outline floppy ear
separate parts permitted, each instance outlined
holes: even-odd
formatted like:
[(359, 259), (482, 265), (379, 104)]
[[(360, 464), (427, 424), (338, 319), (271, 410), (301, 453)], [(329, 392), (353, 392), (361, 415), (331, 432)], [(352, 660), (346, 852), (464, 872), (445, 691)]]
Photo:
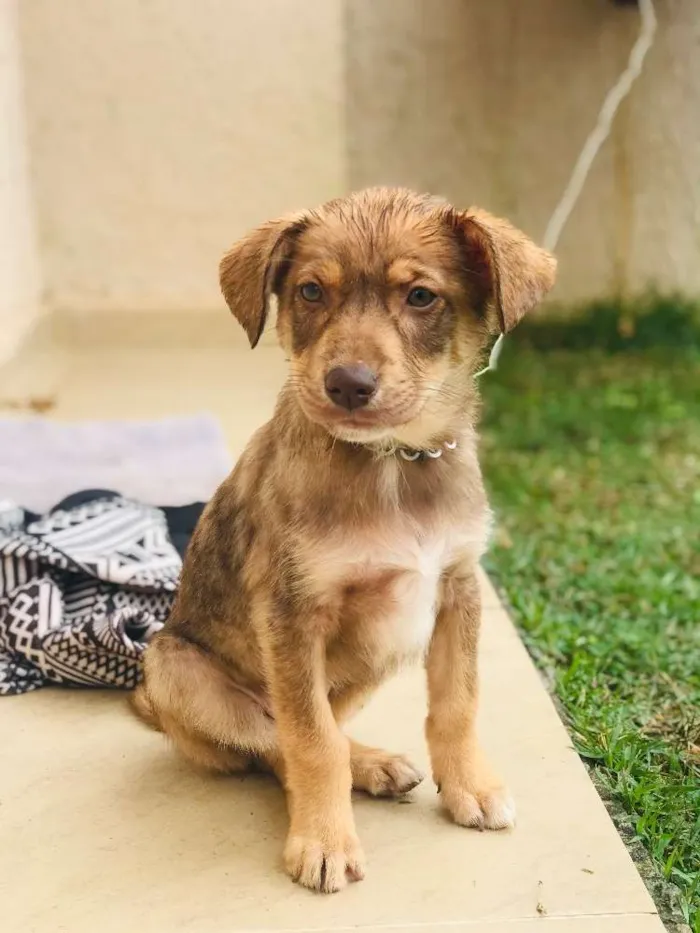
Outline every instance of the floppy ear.
[(298, 214), (293, 216), (266, 223), (239, 241), (228, 251), (220, 262), (219, 273), (221, 290), (228, 306), (245, 331), (253, 348), (257, 345), (263, 332), (268, 314), (270, 296), (281, 288), (285, 263), (290, 258), (295, 237), (302, 231), (306, 224), (305, 214)]
[(455, 222), (462, 236), (470, 273), (475, 274), (481, 298), (494, 320), (490, 321), (504, 334), (513, 329), (525, 314), (537, 305), (554, 284), (557, 263), (553, 255), (538, 246), (524, 234), (506, 221), (477, 208), (456, 215)]

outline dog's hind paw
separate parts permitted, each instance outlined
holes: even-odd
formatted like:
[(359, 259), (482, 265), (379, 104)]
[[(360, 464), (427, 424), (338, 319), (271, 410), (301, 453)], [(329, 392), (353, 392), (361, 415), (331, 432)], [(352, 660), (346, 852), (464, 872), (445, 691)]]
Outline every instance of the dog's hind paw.
[(351, 748), (351, 764), (353, 789), (363, 791), (371, 795), (381, 797), (395, 797), (404, 795), (413, 789), (422, 781), (424, 776), (406, 757), (354, 744)]

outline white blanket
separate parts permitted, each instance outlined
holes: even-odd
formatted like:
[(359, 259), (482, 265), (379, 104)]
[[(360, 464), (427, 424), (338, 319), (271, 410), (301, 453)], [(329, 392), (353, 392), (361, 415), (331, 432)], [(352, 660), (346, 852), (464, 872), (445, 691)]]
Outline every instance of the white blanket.
[(67, 496), (79, 490), (93, 488), (116, 490), (124, 496), (152, 505), (180, 505), (196, 501), (207, 501), (230, 469), (230, 460), (219, 424), (212, 416), (202, 415), (140, 422), (115, 421), (64, 423), (43, 419), (19, 420), (0, 418), (0, 499), (9, 500), (35, 512), (43, 513)]

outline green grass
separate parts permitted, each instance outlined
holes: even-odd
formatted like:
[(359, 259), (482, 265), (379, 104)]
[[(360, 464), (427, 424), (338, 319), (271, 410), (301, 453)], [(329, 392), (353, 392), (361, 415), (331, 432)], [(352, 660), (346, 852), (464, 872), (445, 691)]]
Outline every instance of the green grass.
[[(540, 326), (507, 343), (498, 372), (484, 377), (483, 465), (498, 522), (488, 565), (536, 662), (549, 676), (577, 748), (615, 800), (631, 817), (635, 831), (665, 878), (680, 889), (680, 908), (694, 933), (700, 933), (700, 355), (692, 348), (698, 332), (673, 319), (681, 340), (632, 339), (653, 329), (651, 322), (626, 324), (627, 338), (620, 341), (616, 325), (605, 329), (605, 308), (583, 337), (590, 320), (568, 332)], [(607, 348), (590, 349), (595, 338)]]

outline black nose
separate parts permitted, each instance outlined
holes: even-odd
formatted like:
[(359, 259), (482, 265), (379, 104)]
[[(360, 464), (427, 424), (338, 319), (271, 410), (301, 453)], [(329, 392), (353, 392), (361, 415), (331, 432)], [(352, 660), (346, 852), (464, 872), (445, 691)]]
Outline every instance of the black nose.
[(333, 403), (350, 411), (365, 406), (376, 392), (377, 384), (377, 377), (368, 367), (363, 364), (333, 368), (326, 376), (325, 381), (326, 392)]

